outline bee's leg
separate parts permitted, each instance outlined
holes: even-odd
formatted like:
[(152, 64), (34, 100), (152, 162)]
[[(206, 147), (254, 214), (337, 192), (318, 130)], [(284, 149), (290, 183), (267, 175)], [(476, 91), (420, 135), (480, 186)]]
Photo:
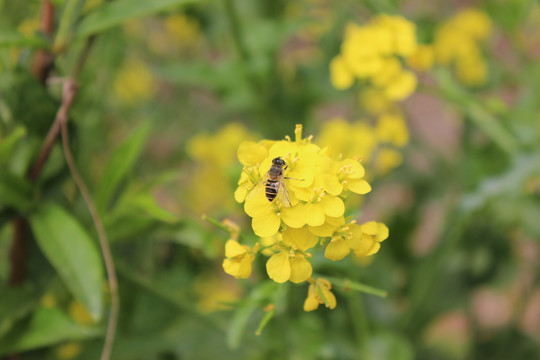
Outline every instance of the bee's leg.
[(304, 179), (293, 178), (289, 177), (284, 177), (284, 179), (289, 179), (301, 181), (304, 181)]

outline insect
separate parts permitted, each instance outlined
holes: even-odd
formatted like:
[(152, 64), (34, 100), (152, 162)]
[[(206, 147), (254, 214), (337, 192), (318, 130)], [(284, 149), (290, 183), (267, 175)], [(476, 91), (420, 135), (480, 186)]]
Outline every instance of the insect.
[(287, 188), (284, 180), (293, 178), (284, 177), (283, 173), (287, 166), (285, 161), (280, 157), (272, 159), (272, 164), (269, 170), (258, 182), (251, 191), (248, 197), (253, 197), (258, 194), (263, 187), (265, 190), (265, 197), (271, 202), (277, 198), (282, 202), (285, 207), (290, 207), (291, 205)]

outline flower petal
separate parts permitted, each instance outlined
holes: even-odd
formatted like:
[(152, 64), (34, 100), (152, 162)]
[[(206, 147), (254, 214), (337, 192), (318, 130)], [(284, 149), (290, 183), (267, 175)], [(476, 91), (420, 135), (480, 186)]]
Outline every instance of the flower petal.
[(312, 267), (310, 262), (302, 255), (297, 255), (295, 258), (290, 260), (290, 266), (291, 270), (290, 277), (290, 281), (295, 282), (293, 283), (298, 283), (302, 282), (306, 280), (311, 276), (312, 272)]
[(365, 170), (363, 166), (356, 160), (350, 159), (346, 159), (340, 162), (340, 167), (348, 167), (349, 169), (347, 172), (347, 177), (350, 179), (357, 179), (362, 178), (365, 174)]
[(308, 295), (304, 303), (304, 305), (303, 309), (307, 312), (312, 311), (317, 309), (319, 305), (319, 301), (317, 297), (316, 292), (315, 285), (311, 284), (310, 285), (308, 289)]
[(316, 245), (318, 241), (318, 237), (312, 234), (309, 229), (304, 227), (299, 229), (291, 228), (287, 228), (283, 233), (283, 241), (289, 244), (295, 244), (300, 250), (304, 251), (309, 249)]
[(362, 179), (348, 179), (347, 182), (347, 188), (351, 191), (355, 193), (363, 195), (364, 194), (366, 194), (371, 191), (371, 187), (368, 182)]
[(355, 254), (359, 256), (368, 256), (371, 252), (375, 245), (375, 244), (379, 244), (377, 241), (373, 240), (368, 236), (364, 236), (358, 247), (354, 249)]
[(252, 227), (256, 235), (260, 237), (270, 237), (274, 235), (278, 232), (281, 222), (280, 217), (272, 211), (265, 214), (252, 218)]
[(259, 164), (268, 156), (268, 152), (266, 148), (261, 144), (251, 141), (245, 141), (239, 144), (237, 153), (238, 159), (240, 163), (246, 166), (250, 166), (254, 165)]
[(338, 197), (326, 194), (327, 195), (322, 198), (320, 204), (323, 209), (324, 213), (329, 216), (336, 217), (342, 216), (344, 214), (345, 208), (343, 201)]
[(298, 204), (289, 208), (285, 207), (280, 208), (281, 218), (285, 224), (291, 227), (296, 228), (300, 228), (306, 224), (305, 213), (304, 209), (302, 204)]
[(290, 277), (291, 273), (291, 269), (289, 255), (287, 252), (282, 251), (270, 257), (266, 264), (267, 273), (272, 280), (279, 283), (283, 283), (287, 281)]
[(240, 262), (238, 269), (237, 275), (234, 277), (239, 278), (247, 278), (251, 275), (252, 267), (252, 263), (254, 259), (251, 255), (247, 254)]
[(337, 303), (336, 299), (334, 295), (330, 290), (330, 289), (324, 286), (320, 286), (319, 289), (320, 296), (324, 303), (327, 308), (333, 309), (336, 307)]
[(309, 203), (304, 206), (304, 207), (306, 219), (306, 223), (312, 226), (319, 226), (323, 224), (324, 224), (325, 219), (325, 215), (322, 208), (319, 204), (315, 204)]
[(340, 260), (347, 256), (350, 252), (350, 248), (346, 241), (340, 238), (332, 240), (326, 247), (325, 252), (325, 257), (333, 261)]
[(225, 256), (229, 258), (233, 258), (237, 256), (242, 255), (246, 253), (247, 249), (236, 241), (234, 240), (228, 240), (225, 245)]
[(227, 258), (223, 260), (222, 266), (223, 268), (226, 273), (235, 277), (238, 273), (238, 269), (240, 268), (240, 262), (238, 261), (233, 261)]

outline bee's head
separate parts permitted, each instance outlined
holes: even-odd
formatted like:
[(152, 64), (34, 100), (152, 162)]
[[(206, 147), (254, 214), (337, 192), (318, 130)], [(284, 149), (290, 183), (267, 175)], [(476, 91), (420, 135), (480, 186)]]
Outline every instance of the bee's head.
[(272, 159), (272, 164), (274, 165), (285, 166), (286, 164), (284, 160), (280, 157), (279, 157)]

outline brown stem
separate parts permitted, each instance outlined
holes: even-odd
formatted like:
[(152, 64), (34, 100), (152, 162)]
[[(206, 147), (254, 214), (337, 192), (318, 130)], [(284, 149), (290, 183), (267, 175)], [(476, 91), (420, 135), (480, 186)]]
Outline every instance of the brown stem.
[(62, 136), (62, 142), (66, 161), (70, 170), (72, 176), (85, 201), (97, 231), (100, 245), (106, 268), (109, 284), (111, 296), (111, 306), (105, 341), (101, 357), (102, 360), (106, 360), (110, 359), (111, 352), (114, 341), (118, 319), (119, 307), (119, 298), (117, 278), (112, 254), (103, 224), (96, 209), (95, 205), (88, 189), (77, 169), (70, 150), (69, 143), (69, 135), (67, 125), (68, 111), (75, 96), (77, 91), (77, 87), (73, 78), (68, 78), (64, 85), (62, 106), (60, 108), (57, 115), (57, 119), (60, 124)]
[(13, 287), (20, 286), (24, 281), (26, 274), (25, 268), (26, 248), (26, 239), (28, 232), (28, 225), (23, 217), (18, 217), (12, 222), (13, 228), (13, 243), (10, 252), (10, 272), (9, 285)]
[[(11, 286), (18, 286), (24, 283), (26, 263), (26, 240), (28, 233), (28, 225), (23, 217), (19, 217), (13, 220), (13, 240), (10, 250), (10, 272), (8, 281)], [(49, 52), (40, 49), (35, 54), (32, 65), (32, 74), (43, 84), (45, 84), (50, 71), (53, 65), (53, 57)], [(46, 36), (51, 37), (54, 31), (54, 16), (55, 10), (51, 0), (43, 0), (42, 4), (40, 29)], [(45, 151), (42, 151), (34, 165), (26, 176), (32, 181), (36, 180), (51, 150), (56, 134), (46, 141), (51, 147)], [(59, 129), (55, 131), (58, 133)]]
[[(41, 83), (45, 84), (48, 76), (53, 67), (54, 59), (51, 53), (45, 50), (41, 49), (35, 53), (32, 65), (32, 73)], [(42, 0), (40, 31), (47, 37), (52, 37), (54, 30), (54, 16), (55, 10), (53, 5), (50, 0)]]

